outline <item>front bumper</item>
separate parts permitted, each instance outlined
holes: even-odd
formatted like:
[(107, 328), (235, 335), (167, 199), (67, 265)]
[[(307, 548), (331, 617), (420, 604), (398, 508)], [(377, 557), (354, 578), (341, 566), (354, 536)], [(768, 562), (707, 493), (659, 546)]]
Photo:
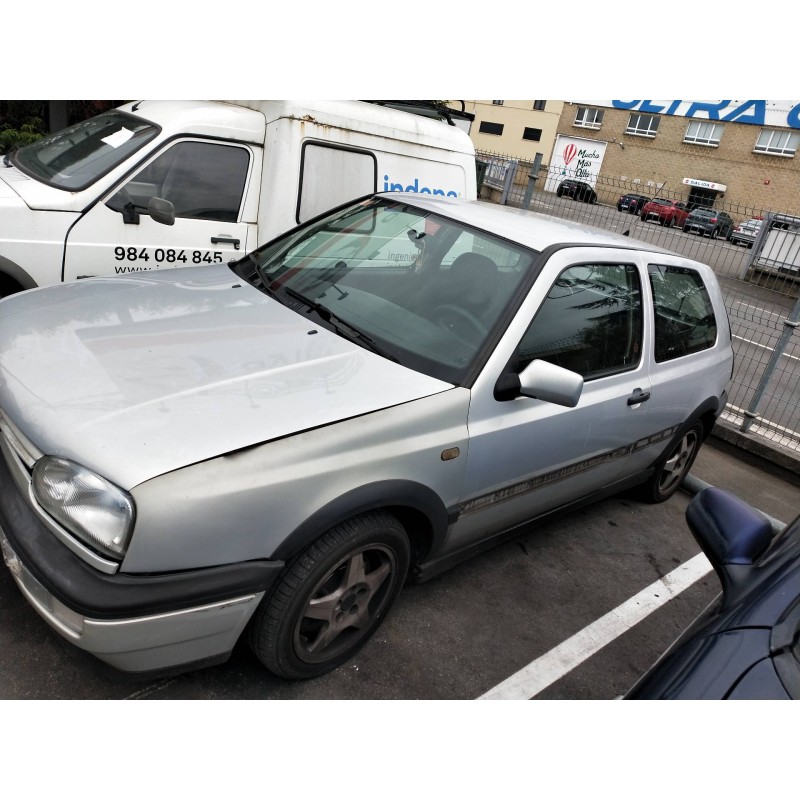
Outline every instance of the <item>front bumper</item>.
[(11, 476), (5, 459), (0, 453), (0, 541), (4, 559), (22, 593), (37, 612), (64, 638), (117, 668), (128, 671), (147, 671), (211, 660), (221, 660), (229, 653), (262, 598), (279, 575), (284, 565), (279, 561), (256, 561), (168, 574), (107, 574), (97, 570), (59, 541), (38, 517)]
[(263, 593), (245, 595), (234, 599), (164, 614), (117, 620), (92, 619), (76, 613), (62, 603), (37, 580), (19, 559), (0, 529), (0, 543), (5, 561), (22, 593), (34, 609), (49, 625), (70, 642), (120, 670), (135, 672), (144, 672), (189, 664), (223, 660), (227, 657), (262, 597)]

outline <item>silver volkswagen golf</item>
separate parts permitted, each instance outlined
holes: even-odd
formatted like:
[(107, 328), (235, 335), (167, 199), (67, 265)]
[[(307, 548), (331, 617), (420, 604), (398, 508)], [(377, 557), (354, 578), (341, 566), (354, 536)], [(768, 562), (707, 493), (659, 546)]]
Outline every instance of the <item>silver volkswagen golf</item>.
[(634, 240), (551, 218), (477, 202), (393, 194), (358, 200), (292, 231), (236, 262), (100, 278), (25, 292), (0, 301), (0, 535), (4, 559), (21, 591), (40, 615), (69, 641), (122, 670), (142, 671), (222, 662), (244, 634), (261, 662), (279, 676), (307, 679), (349, 660), (382, 622), (406, 580), (423, 580), (555, 511), (635, 487), (646, 501), (664, 501), (676, 490), (724, 406), (733, 362), (728, 321), (717, 282), (709, 267)]

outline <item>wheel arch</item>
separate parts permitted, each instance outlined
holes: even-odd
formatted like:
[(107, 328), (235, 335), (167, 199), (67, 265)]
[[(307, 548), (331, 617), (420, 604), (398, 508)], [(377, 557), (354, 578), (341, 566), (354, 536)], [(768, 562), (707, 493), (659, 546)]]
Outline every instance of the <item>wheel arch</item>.
[(25, 270), (15, 263), (11, 261), (6, 257), (0, 256), (0, 297), (20, 291), (32, 288), (36, 288), (37, 284)]
[(711, 397), (701, 403), (686, 419), (684, 423), (680, 425), (675, 434), (668, 440), (667, 444), (658, 457), (653, 460), (651, 467), (656, 468), (663, 457), (673, 449), (687, 431), (699, 421), (703, 427), (703, 442), (709, 437), (724, 404), (719, 398)]
[(364, 485), (349, 491), (319, 509), (290, 533), (272, 554), (271, 558), (288, 561), (331, 528), (350, 519), (369, 512), (381, 510), (393, 514), (404, 528), (409, 538), (412, 554), (412, 564), (420, 560), (436, 549), (444, 541), (449, 523), (449, 515), (441, 498), (431, 488), (415, 482), (404, 480), (386, 480)]

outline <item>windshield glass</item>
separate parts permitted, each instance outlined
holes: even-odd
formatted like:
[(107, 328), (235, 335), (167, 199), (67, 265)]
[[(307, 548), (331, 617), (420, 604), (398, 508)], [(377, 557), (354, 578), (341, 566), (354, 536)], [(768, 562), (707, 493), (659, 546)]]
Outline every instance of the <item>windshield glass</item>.
[[(355, 204), (260, 249), (235, 267), (238, 273), (277, 298), (298, 312), (311, 316), (344, 335), (341, 323), (361, 335), (361, 343), (411, 368), (452, 383), (460, 383), (494, 330), (536, 256), (535, 252), (401, 201), (370, 199)], [(263, 286), (250, 267), (257, 262)]]
[(121, 162), (157, 135), (159, 128), (151, 123), (133, 116), (116, 111), (111, 111), (59, 131), (17, 151), (11, 157), (12, 163), (23, 172), (57, 188), (73, 191), (84, 189)]

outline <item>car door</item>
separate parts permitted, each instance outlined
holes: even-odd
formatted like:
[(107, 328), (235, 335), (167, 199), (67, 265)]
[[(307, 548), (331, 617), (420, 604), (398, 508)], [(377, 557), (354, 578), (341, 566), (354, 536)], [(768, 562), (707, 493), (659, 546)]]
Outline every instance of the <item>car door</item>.
[[(255, 243), (255, 212), (246, 211), (256, 202), (245, 205), (245, 196), (253, 175), (259, 175), (261, 154), (245, 145), (185, 138), (170, 143), (140, 169), (87, 211), (69, 231), (65, 245), (64, 280), (224, 262), (242, 255)], [(175, 208), (175, 223), (170, 226), (152, 220), (147, 211), (148, 202), (155, 197), (170, 201)]]
[[(451, 533), (451, 546), (456, 549), (493, 531), (505, 529), (621, 481), (645, 469), (652, 460), (658, 429), (649, 416), (650, 379), (646, 353), (652, 333), (644, 302), (646, 277), (638, 255), (631, 251), (594, 248), (569, 248), (553, 253), (474, 387), (468, 421), (470, 442), (460, 516)], [(574, 409), (526, 397), (498, 398), (495, 391), (500, 375), (520, 371), (536, 357), (581, 373), (585, 382), (579, 403)]]

